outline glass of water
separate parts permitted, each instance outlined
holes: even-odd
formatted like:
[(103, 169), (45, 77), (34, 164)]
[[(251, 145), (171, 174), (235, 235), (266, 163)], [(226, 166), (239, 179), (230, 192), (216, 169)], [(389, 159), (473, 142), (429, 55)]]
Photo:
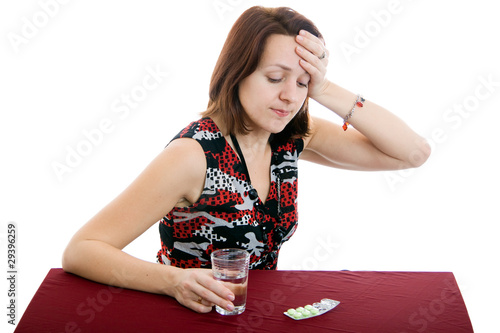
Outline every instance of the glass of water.
[(235, 307), (233, 311), (228, 311), (216, 305), (216, 310), (219, 314), (226, 315), (235, 315), (240, 314), (245, 310), (247, 293), (248, 272), (250, 256), (246, 250), (229, 248), (214, 251), (211, 255), (212, 271), (215, 279), (220, 281), (229, 289), (234, 293), (235, 297), (233, 303)]

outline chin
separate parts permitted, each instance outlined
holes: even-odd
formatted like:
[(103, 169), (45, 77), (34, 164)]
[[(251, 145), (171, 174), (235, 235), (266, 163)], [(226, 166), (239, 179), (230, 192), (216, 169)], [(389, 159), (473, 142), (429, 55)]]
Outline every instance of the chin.
[(275, 135), (280, 133), (283, 132), (286, 126), (281, 126), (283, 127), (275, 128), (271, 131), (270, 132), (270, 133)]
[(279, 119), (281, 120), (271, 120), (269, 123), (265, 124), (264, 125), (267, 130), (271, 133), (276, 134), (281, 132), (289, 123), (291, 119), (286, 121)]

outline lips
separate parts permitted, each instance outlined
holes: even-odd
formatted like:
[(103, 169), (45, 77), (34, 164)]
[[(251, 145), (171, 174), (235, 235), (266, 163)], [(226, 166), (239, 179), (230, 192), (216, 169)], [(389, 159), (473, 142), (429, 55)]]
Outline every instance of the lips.
[(290, 113), (290, 112), (285, 110), (279, 109), (272, 109), (274, 113), (278, 115), (280, 117), (285, 117), (289, 115)]

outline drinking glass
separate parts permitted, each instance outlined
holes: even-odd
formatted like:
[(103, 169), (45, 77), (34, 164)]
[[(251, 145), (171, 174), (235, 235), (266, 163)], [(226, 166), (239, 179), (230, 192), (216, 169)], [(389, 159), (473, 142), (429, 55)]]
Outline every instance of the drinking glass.
[(249, 263), (250, 257), (249, 253), (245, 250), (239, 249), (230, 248), (213, 251), (211, 255), (212, 271), (215, 279), (220, 281), (229, 289), (234, 293), (235, 297), (233, 303), (235, 307), (233, 311), (226, 310), (216, 305), (216, 310), (219, 314), (226, 315), (235, 315), (240, 314), (244, 311), (246, 306), (247, 288)]

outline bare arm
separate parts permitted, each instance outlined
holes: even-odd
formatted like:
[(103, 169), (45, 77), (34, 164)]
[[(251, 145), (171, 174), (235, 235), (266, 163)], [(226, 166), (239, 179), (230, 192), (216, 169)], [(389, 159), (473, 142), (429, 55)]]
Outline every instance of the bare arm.
[[(122, 249), (170, 211), (179, 200), (183, 199), (195, 201), (199, 196), (203, 187), (205, 172), (205, 159), (202, 149), (195, 141), (188, 139), (180, 139), (174, 141), (160, 153), (129, 187), (95, 216), (76, 233), (68, 245), (63, 256), (63, 266), (64, 270), (95, 281), (121, 287), (168, 295), (174, 297), (182, 304), (199, 312), (209, 312), (214, 303), (226, 308), (231, 307), (232, 293), (212, 278), (210, 270), (202, 269), (184, 269), (143, 261), (125, 253)], [(200, 296), (205, 300), (201, 304), (196, 301)]]
[[(311, 118), (311, 125), (312, 135), (306, 139), (306, 148), (302, 156), (303, 159), (335, 167), (357, 170), (390, 170), (417, 167), (423, 164), (427, 159), (430, 153), (430, 148), (425, 140), (406, 125), (402, 120), (383, 108), (366, 99), (363, 108), (356, 108), (349, 122), (352, 126), (345, 131), (338, 125), (319, 118)], [(351, 109), (357, 96), (331, 83), (329, 89), (317, 101), (343, 118)]]
[[(301, 158), (318, 163), (336, 167), (358, 170), (390, 170), (417, 167), (424, 163), (430, 154), (430, 148), (425, 139), (414, 132), (400, 119), (390, 112), (367, 99), (362, 107), (357, 107), (349, 120), (352, 126), (344, 132), (341, 127), (330, 122), (317, 118), (311, 118), (311, 128), (312, 134), (306, 139), (304, 152)], [(309, 96), (336, 114), (343, 119), (351, 110), (357, 98), (355, 94), (329, 81), (325, 77), (328, 60), (318, 58), (324, 52), (324, 45), (321, 40), (308, 33), (302, 33), (297, 38), (297, 42), (304, 47), (297, 47), (297, 52), (302, 58), (301, 65), (310, 75)]]

